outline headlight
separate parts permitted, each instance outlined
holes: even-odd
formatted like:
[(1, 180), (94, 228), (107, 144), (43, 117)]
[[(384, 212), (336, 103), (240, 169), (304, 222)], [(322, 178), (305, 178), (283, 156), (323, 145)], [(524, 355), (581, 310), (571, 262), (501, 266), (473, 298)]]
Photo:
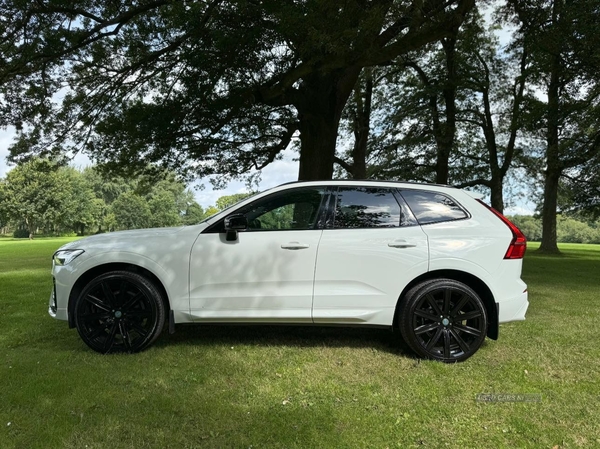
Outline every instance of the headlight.
[(78, 249), (60, 250), (55, 253), (53, 257), (53, 262), (54, 260), (55, 265), (62, 266), (68, 264), (80, 255), (84, 253), (84, 250)]

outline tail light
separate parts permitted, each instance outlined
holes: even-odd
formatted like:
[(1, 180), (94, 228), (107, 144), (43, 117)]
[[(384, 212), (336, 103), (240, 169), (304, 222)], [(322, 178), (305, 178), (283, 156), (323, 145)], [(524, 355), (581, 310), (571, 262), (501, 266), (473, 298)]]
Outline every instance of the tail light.
[(503, 259), (523, 259), (526, 249), (526, 238), (519, 228), (498, 211), (484, 203), (483, 201), (477, 200), (492, 212), (503, 222), (509, 227), (513, 235), (513, 238)]

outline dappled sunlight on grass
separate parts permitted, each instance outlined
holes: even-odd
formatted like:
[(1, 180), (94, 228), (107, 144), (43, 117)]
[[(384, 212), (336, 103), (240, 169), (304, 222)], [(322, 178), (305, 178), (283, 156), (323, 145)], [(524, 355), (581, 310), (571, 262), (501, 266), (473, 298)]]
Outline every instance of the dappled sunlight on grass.
[[(99, 355), (90, 351), (64, 322), (53, 321), (46, 313), (51, 284), (50, 256), (66, 239), (12, 242), (0, 240), (0, 296), (4, 309), (0, 317), (0, 447), (65, 447), (69, 448), (142, 447), (403, 447), (594, 447), (600, 445), (600, 384), (600, 348), (596, 341), (600, 314), (600, 246), (588, 245), (562, 245), (563, 256), (540, 256), (531, 244), (524, 265), (524, 278), (529, 287), (531, 305), (525, 322), (502, 324), (498, 341), (487, 340), (481, 350), (465, 363), (451, 365), (419, 360), (402, 348), (397, 335), (385, 330), (278, 326), (178, 326), (175, 335), (163, 334), (154, 346), (137, 355)], [(542, 402), (479, 403), (475, 399), (479, 393), (516, 394), (542, 394)]]

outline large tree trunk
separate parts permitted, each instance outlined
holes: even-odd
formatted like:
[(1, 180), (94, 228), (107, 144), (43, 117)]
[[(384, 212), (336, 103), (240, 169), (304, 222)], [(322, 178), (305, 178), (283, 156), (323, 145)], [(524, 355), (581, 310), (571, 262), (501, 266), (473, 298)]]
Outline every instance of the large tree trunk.
[(360, 69), (352, 68), (343, 71), (325, 75), (313, 75), (304, 80), (300, 88), (300, 99), (295, 105), (298, 111), (299, 125), (301, 145), (299, 171), (299, 180), (328, 180), (332, 179), (338, 129), (342, 111), (360, 73)]
[(548, 253), (558, 253), (559, 251), (557, 244), (557, 220), (556, 218), (558, 183), (560, 176), (560, 170), (549, 166), (546, 172), (544, 190), (544, 199), (542, 209), (542, 240), (539, 250)]
[(442, 40), (442, 44), (445, 53), (447, 76), (445, 85), (442, 92), (445, 106), (445, 122), (441, 124), (440, 133), (436, 136), (437, 148), (436, 179), (436, 183), (443, 184), (448, 184), (449, 180), (449, 159), (454, 146), (456, 131), (456, 93), (457, 85), (456, 81), (457, 77), (456, 68), (456, 36), (458, 32), (458, 28), (456, 28), (453, 35)]
[[(560, 159), (559, 146), (559, 93), (561, 70), (561, 64), (558, 53), (551, 54), (550, 77), (548, 89), (547, 123), (548, 121), (546, 159), (547, 168), (545, 173), (544, 198), (542, 209), (542, 241), (539, 250), (548, 253), (558, 253), (556, 226), (557, 222), (556, 217), (557, 208), (558, 186), (559, 180), (562, 173), (562, 167)], [(553, 22), (557, 22), (560, 13), (561, 1), (555, 0), (553, 8)]]
[(503, 197), (503, 177), (499, 172), (492, 176), (490, 185), (491, 195), (491, 206), (499, 212), (503, 213), (504, 204)]

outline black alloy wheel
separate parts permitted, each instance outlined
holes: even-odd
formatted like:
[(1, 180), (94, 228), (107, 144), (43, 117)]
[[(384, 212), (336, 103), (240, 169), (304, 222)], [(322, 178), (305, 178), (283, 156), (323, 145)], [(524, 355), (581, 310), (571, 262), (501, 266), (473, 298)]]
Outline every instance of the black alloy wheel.
[(468, 286), (460, 282), (448, 279), (439, 279), (431, 281), (426, 281), (411, 289), (406, 295), (400, 307), (398, 321), (403, 338), (409, 347), (421, 357), (438, 360), (448, 363), (463, 361), (473, 355), (479, 348), (485, 339), (487, 331), (487, 315), (485, 306), (477, 294)]
[(83, 341), (92, 349), (101, 353), (126, 352), (140, 352), (156, 340), (163, 328), (165, 319), (165, 308), (162, 297), (154, 284), (141, 275), (126, 271), (115, 271), (100, 275), (87, 284), (77, 299), (74, 310), (76, 327)]

